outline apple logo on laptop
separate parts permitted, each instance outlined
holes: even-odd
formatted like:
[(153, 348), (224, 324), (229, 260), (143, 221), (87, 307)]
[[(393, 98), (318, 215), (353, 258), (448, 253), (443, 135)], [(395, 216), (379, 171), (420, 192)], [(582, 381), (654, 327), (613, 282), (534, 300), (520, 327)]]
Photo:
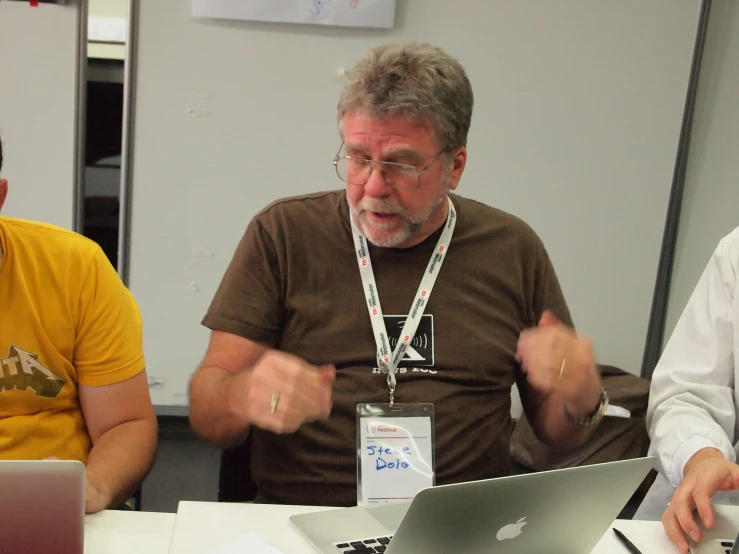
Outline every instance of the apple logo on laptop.
[(526, 525), (525, 518), (524, 516), (515, 523), (505, 525), (497, 532), (496, 537), (499, 541), (515, 538), (521, 534), (523, 526)]

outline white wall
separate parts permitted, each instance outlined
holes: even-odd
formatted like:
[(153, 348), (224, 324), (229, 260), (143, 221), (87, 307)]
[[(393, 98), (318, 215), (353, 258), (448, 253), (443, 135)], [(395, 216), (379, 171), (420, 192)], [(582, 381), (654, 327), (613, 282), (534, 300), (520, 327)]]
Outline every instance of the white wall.
[(677, 248), (668, 306), (665, 343), (669, 337), (715, 247), (721, 238), (739, 225), (739, 4), (733, 0), (713, 0), (706, 44), (696, 100), (696, 108), (686, 176), (684, 197), (678, 234)]
[(39, 220), (69, 228), (73, 225), (76, 160), (77, 72), (79, 33), (79, 0), (63, 6), (41, 4), (38, 8), (30, 8), (27, 2), (0, 2), (0, 132), (4, 145), (5, 164), (1, 174), (10, 181), (10, 189), (3, 215)]

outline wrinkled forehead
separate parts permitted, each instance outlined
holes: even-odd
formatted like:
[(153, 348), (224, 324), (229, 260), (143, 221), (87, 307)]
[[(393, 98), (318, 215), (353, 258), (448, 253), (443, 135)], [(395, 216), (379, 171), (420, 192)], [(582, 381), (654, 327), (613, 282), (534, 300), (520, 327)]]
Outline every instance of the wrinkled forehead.
[(370, 150), (386, 154), (401, 155), (413, 155), (419, 153), (427, 153), (438, 149), (435, 130), (431, 121), (427, 120), (419, 121), (400, 116), (395, 116), (383, 118), (369, 116), (362, 112), (347, 114), (342, 121), (342, 136), (347, 150), (362, 151)]

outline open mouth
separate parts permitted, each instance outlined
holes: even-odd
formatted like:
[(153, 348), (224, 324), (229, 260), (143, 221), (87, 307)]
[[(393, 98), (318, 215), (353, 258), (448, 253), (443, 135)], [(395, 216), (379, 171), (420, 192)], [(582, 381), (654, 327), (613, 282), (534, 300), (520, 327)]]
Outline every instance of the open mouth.
[(398, 216), (396, 213), (385, 213), (379, 212), (369, 211), (367, 212), (371, 218), (377, 221), (383, 221), (381, 222), (389, 221)]

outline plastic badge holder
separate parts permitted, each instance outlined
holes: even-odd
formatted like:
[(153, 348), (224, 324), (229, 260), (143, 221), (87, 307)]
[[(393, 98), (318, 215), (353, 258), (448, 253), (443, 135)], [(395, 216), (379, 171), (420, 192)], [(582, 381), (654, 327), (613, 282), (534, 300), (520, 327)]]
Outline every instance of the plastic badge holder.
[(377, 504), (411, 500), (422, 489), (435, 486), (435, 474), (434, 409), (433, 404), (386, 404), (357, 404), (357, 463), (358, 505)]

